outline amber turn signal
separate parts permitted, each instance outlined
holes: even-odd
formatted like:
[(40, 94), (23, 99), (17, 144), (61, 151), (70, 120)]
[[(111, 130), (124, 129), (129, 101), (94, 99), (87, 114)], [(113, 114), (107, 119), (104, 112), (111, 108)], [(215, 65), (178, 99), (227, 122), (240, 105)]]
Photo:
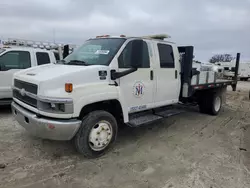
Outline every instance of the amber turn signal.
[(65, 91), (69, 93), (71, 93), (73, 90), (73, 84), (71, 83), (65, 83)]

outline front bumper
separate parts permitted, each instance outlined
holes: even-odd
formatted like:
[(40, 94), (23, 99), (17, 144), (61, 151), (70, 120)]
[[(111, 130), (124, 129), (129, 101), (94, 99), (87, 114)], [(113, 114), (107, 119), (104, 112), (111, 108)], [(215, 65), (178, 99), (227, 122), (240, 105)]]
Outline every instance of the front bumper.
[(29, 132), (33, 135), (41, 138), (53, 140), (71, 140), (74, 136), (78, 130), (81, 124), (81, 121), (74, 119), (76, 120), (60, 120), (49, 118), (40, 118), (36, 116), (36, 114), (29, 111), (25, 109), (16, 103), (14, 102), (11, 104), (13, 113), (15, 118), (21, 126), (22, 126)]

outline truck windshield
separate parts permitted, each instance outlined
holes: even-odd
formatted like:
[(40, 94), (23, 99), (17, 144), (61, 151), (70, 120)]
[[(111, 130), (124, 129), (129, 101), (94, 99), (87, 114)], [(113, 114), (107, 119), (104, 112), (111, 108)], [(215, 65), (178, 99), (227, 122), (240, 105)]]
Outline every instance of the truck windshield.
[(108, 66), (115, 55), (118, 51), (124, 42), (126, 40), (122, 38), (100, 38), (98, 39), (91, 39), (87, 41), (80, 47), (74, 51), (63, 60), (62, 59), (63, 64), (80, 65), (86, 66), (89, 65), (104, 65)]

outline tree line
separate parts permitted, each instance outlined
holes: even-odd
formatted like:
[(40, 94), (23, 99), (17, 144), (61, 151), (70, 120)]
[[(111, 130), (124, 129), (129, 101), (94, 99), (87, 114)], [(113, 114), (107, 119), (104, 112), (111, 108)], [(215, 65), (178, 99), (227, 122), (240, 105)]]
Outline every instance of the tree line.
[(215, 64), (213, 63), (220, 62), (230, 62), (236, 58), (234, 57), (230, 54), (217, 54), (213, 56), (209, 59), (209, 62)]
[[(213, 64), (219, 62), (230, 62), (236, 58), (230, 54), (217, 54), (213, 56), (209, 59), (209, 62)], [(201, 63), (200, 61), (196, 60), (193, 61), (196, 63)]]

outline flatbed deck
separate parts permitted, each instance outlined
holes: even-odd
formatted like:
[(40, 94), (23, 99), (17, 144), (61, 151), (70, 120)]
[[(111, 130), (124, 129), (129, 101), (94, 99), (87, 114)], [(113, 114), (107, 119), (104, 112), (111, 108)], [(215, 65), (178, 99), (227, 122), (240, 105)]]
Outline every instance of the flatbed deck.
[(233, 86), (237, 84), (237, 81), (233, 80), (223, 79), (219, 78), (219, 77), (216, 72), (210, 71), (201, 71), (200, 74), (196, 75), (192, 77), (191, 84), (192, 88), (196, 90), (207, 89), (226, 86), (228, 85), (232, 85)]
[(192, 85), (193, 89), (198, 90), (206, 89), (215, 88), (226, 86), (230, 85), (233, 86), (237, 83), (238, 82), (236, 82), (232, 80), (217, 80), (217, 81), (213, 83), (209, 83), (194, 85)]

